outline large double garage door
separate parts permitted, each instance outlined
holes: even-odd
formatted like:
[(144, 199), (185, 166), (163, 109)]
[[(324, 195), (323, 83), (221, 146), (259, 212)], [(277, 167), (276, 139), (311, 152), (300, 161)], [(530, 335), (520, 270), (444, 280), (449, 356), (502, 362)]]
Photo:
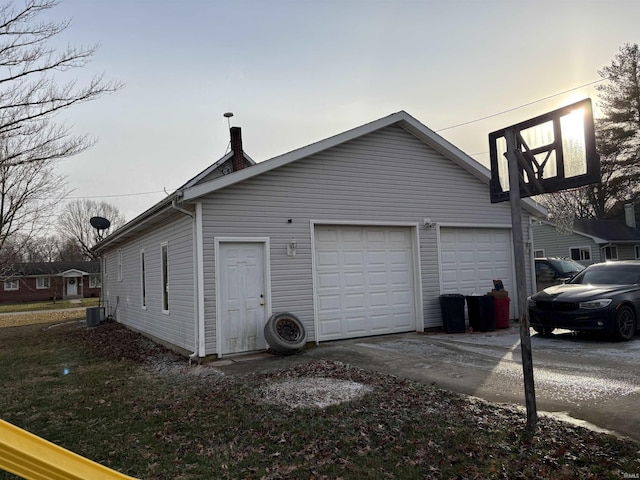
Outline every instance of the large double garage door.
[(416, 291), (414, 241), (411, 227), (338, 226), (319, 226), (314, 228), (315, 282), (317, 332), (319, 341), (404, 332), (416, 330)]

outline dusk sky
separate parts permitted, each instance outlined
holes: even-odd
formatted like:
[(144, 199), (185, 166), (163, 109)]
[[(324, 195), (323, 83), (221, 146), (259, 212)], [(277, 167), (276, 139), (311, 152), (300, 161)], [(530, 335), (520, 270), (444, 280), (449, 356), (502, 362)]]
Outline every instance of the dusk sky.
[(60, 116), (79, 133), (87, 133), (99, 141), (90, 151), (59, 163), (68, 180), (72, 198), (90, 198), (115, 204), (129, 221), (225, 154), (230, 139), (225, 112), (234, 112), (230, 125), (242, 127), (244, 150), (259, 162), (401, 110), (407, 112), (483, 164), (488, 165), (488, 133), (590, 96), (597, 106), (598, 70), (609, 64), (623, 43), (639, 43), (640, 2), (636, 0), (436, 1), (326, 0), (322, 1), (88, 0), (64, 0), (50, 12), (51, 18), (72, 18), (72, 25), (58, 40), (63, 45), (100, 43), (101, 47), (91, 65), (76, 72), (81, 80), (100, 72), (127, 85), (119, 92), (75, 108)]

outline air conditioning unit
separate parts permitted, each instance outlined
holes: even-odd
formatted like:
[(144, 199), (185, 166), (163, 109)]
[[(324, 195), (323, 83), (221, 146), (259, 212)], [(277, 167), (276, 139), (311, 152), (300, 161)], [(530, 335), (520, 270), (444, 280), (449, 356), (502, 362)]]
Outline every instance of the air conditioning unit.
[(86, 323), (87, 327), (93, 327), (97, 326), (104, 320), (105, 316), (105, 307), (90, 307), (86, 309)]

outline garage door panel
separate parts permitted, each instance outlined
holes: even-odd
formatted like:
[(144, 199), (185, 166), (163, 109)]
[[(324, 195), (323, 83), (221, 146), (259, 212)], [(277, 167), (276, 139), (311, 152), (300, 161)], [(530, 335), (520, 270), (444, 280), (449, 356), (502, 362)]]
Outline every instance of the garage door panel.
[[(319, 327), (319, 340), (364, 336), (413, 330), (415, 326), (415, 292), (411, 229), (398, 227), (334, 226), (317, 226), (315, 234), (317, 320)], [(340, 333), (335, 325), (336, 320), (341, 324)], [(330, 326), (325, 327), (324, 322), (329, 322)], [(334, 290), (326, 289), (329, 284)]]
[(411, 311), (408, 311), (404, 313), (400, 312), (394, 315), (394, 323), (398, 325), (403, 328), (411, 329), (413, 325), (413, 315)]
[(351, 315), (347, 317), (344, 317), (342, 322), (344, 327), (341, 337), (356, 336), (360, 336), (364, 335), (367, 329), (367, 318), (363, 315)]
[(345, 267), (354, 266), (360, 266), (363, 262), (363, 255), (361, 251), (348, 250), (343, 252), (342, 257), (343, 264)]
[(345, 293), (344, 297), (345, 299), (345, 306), (348, 311), (361, 310), (365, 309), (366, 303), (366, 299), (363, 293), (357, 292), (359, 293)]
[(387, 276), (385, 271), (380, 272), (369, 272), (367, 276), (367, 283), (365, 286), (372, 288), (381, 287), (386, 289), (387, 285)]
[(459, 279), (461, 281), (475, 281), (476, 277), (476, 269), (460, 268), (459, 272), (458, 272), (460, 276)]
[[(364, 282), (364, 272), (345, 272), (342, 278), (344, 279), (344, 287), (348, 288), (351, 287), (360, 287)], [(336, 278), (340, 279), (340, 275), (335, 273)]]
[(467, 264), (475, 264), (477, 258), (476, 253), (475, 251), (461, 250), (460, 250), (457, 255), (458, 259), (458, 263), (462, 265)]
[(448, 251), (442, 250), (441, 255), (443, 265), (448, 264), (455, 262), (456, 258), (456, 252), (454, 251)]
[(327, 318), (320, 327), (320, 333), (323, 337), (332, 338), (340, 338), (342, 334), (341, 327), (342, 329), (342, 323), (340, 318), (335, 318), (331, 319)]
[(338, 254), (335, 252), (331, 252), (321, 251), (317, 253), (317, 262), (319, 267), (326, 266), (334, 266), (338, 265)]
[(411, 282), (411, 279), (408, 271), (404, 270), (399, 271), (391, 271), (389, 277), (388, 276), (391, 286), (401, 286), (407, 289)]
[(411, 306), (413, 298), (410, 293), (405, 290), (399, 291), (391, 291), (391, 300), (394, 305), (398, 306), (405, 306), (408, 310)]
[(319, 288), (336, 288), (340, 286), (340, 278), (338, 274), (334, 273), (323, 273), (318, 275), (318, 284)]
[[(406, 250), (389, 250), (389, 258), (388, 260), (391, 265), (401, 265), (405, 266), (411, 264), (410, 251)], [(405, 247), (408, 248), (410, 247)]]
[[(441, 283), (442, 293), (484, 294), (492, 288), (494, 279), (501, 279), (513, 298), (515, 294), (513, 275), (511, 245), (511, 232), (507, 229), (475, 228), (463, 228), (443, 227), (440, 232), (441, 254)], [(511, 302), (511, 315), (515, 310), (515, 302)]]

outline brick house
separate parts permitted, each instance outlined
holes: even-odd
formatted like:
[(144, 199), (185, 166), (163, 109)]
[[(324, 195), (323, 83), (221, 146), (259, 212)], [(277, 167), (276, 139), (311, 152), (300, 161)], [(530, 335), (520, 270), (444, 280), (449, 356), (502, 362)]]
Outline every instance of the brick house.
[(99, 297), (101, 289), (101, 283), (100, 262), (92, 261), (88, 262), (47, 262), (21, 263), (15, 264), (3, 271), (0, 279), (2, 283), (0, 290), (0, 303), (14, 303), (51, 300), (56, 299), (72, 299), (92, 297)]

